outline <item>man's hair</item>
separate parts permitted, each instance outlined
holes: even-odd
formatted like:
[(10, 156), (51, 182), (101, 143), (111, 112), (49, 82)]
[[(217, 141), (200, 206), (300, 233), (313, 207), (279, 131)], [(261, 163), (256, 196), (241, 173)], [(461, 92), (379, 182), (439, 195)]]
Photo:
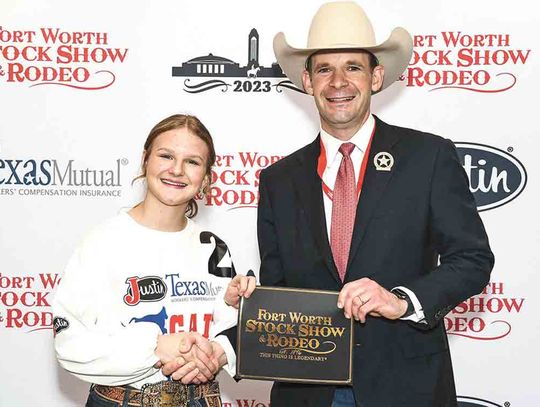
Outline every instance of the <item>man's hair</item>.
[[(363, 50), (357, 50), (367, 54), (368, 54), (369, 58), (369, 64), (371, 71), (373, 71), (375, 67), (379, 65), (379, 61), (375, 55), (367, 51)], [(317, 51), (309, 56), (306, 61), (305, 66), (305, 68), (311, 76), (313, 67), (312, 64), (312, 57), (322, 51)], [(345, 52), (348, 50), (342, 50)]]

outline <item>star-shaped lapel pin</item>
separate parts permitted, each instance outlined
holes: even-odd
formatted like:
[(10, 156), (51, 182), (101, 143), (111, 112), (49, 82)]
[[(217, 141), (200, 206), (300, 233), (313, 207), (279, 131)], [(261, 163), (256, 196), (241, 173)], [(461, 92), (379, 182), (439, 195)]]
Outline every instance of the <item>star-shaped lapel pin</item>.
[(374, 160), (374, 164), (377, 171), (390, 171), (394, 163), (394, 159), (392, 155), (390, 153), (386, 152), (380, 152), (375, 155)]

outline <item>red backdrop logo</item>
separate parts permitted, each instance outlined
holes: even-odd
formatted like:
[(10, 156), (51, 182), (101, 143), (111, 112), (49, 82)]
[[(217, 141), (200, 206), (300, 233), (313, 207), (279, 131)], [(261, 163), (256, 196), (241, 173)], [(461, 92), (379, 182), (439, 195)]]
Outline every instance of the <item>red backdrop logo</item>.
[(444, 31), (438, 34), (414, 35), (414, 50), (409, 66), (400, 79), (409, 87), (430, 87), (430, 91), (442, 89), (459, 89), (477, 92), (490, 93), (501, 92), (511, 89), (517, 82), (516, 67), (526, 64), (530, 56), (531, 49), (518, 49), (513, 47), (510, 34), (489, 34), (467, 33), (460, 31)]
[(525, 299), (507, 295), (505, 291), (505, 286), (503, 282), (490, 282), (480, 294), (470, 298), (456, 306), (445, 318), (445, 326), (448, 334), (479, 340), (494, 340), (501, 339), (509, 335), (512, 329), (511, 321), (514, 315), (521, 312)]
[(116, 77), (110, 66), (114, 64), (124, 63), (128, 52), (128, 48), (114, 48), (109, 45), (109, 34), (105, 32), (93, 32), (65, 31), (60, 28), (43, 27), (33, 30), (12, 29), (0, 26), (0, 78), (7, 82), (28, 83), (30, 87), (45, 85), (55, 85), (86, 90), (97, 90), (107, 88), (115, 82)]
[(58, 274), (40, 274), (37, 276), (5, 276), (0, 273), (0, 326), (13, 329), (24, 329), (30, 332), (53, 328), (53, 317), (50, 311), (51, 293), (61, 279)]
[(230, 402), (224, 401), (223, 403), (223, 407), (270, 407), (270, 403), (266, 401), (261, 401), (256, 399), (250, 398), (237, 398), (234, 402)]
[(207, 196), (198, 198), (203, 199), (204, 204), (208, 206), (225, 206), (229, 209), (248, 208), (256, 208), (259, 200), (258, 191), (260, 171), (284, 157), (280, 155), (267, 155), (257, 152), (244, 151), (232, 154), (218, 155), (214, 166), (212, 170), (212, 186)]

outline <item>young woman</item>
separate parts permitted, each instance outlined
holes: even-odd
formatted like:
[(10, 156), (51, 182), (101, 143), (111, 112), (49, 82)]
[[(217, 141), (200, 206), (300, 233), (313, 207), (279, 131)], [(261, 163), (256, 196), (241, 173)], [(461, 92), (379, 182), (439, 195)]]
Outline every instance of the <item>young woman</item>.
[[(227, 247), (215, 234), (199, 227), (191, 218), (197, 214), (195, 195), (208, 191), (215, 154), (211, 136), (203, 124), (194, 116), (174, 115), (159, 122), (151, 131), (144, 146), (141, 177), (146, 181), (147, 189), (144, 200), (127, 212), (122, 212), (97, 227), (88, 234), (70, 259), (53, 304), (56, 354), (60, 364), (69, 372), (84, 380), (93, 383), (86, 406), (130, 406), (187, 405), (196, 401), (202, 406), (221, 405), (217, 382), (211, 381), (221, 367), (233, 376), (235, 367), (234, 336), (231, 329), (236, 323), (239, 296), (248, 297), (255, 287), (255, 278), (236, 275)], [(161, 370), (164, 365), (169, 373), (173, 365), (174, 374), (166, 378)]]

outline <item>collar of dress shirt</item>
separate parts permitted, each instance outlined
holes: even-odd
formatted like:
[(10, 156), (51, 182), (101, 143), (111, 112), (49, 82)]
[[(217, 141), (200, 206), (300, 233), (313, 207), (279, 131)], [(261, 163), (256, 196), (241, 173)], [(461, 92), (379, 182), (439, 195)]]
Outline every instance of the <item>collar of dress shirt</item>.
[[(321, 128), (320, 133), (322, 142), (326, 152), (326, 168), (329, 168), (334, 162), (337, 159), (341, 160), (341, 154), (338, 158), (338, 151), (340, 147), (344, 142), (330, 135)], [(370, 114), (367, 120), (352, 138), (346, 142), (348, 142), (355, 144), (355, 150), (357, 147), (360, 151), (365, 152), (375, 125), (375, 121), (372, 115)]]

